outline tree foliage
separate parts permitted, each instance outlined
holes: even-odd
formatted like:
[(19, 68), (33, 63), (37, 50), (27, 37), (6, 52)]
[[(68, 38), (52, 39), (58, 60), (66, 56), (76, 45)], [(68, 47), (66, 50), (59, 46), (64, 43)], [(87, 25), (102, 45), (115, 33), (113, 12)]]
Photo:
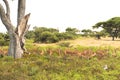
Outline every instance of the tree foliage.
[(34, 31), (33, 29), (34, 33), (34, 42), (48, 43), (52, 43), (57, 42), (62, 40), (75, 39), (77, 36), (76, 32), (79, 31), (77, 29), (73, 28), (68, 28), (67, 27), (66, 32), (64, 32), (60, 33), (59, 30), (53, 28), (39, 27), (34, 27)]
[(47, 43), (51, 43), (59, 41), (58, 40), (58, 39), (55, 34), (60, 32), (58, 30), (53, 28), (39, 27), (34, 27), (34, 33), (35, 35), (34, 42), (38, 42)]
[(30, 31), (29, 30), (25, 36), (27, 39), (34, 39), (35, 35), (33, 30)]
[(66, 27), (66, 32), (67, 32), (71, 34), (76, 34), (81, 31), (77, 30), (79, 29), (69, 27), (67, 29)]
[(83, 29), (81, 32), (83, 33), (82, 36), (86, 36), (86, 37), (90, 36), (90, 37), (94, 36), (94, 32), (92, 30), (88, 29)]
[(9, 35), (8, 34), (0, 33), (0, 46), (7, 46), (9, 43)]
[(113, 41), (115, 36), (117, 38), (120, 31), (120, 17), (114, 17), (108, 20), (103, 22), (99, 22), (94, 25), (93, 28), (97, 28), (101, 27), (106, 30), (107, 34), (108, 32), (111, 37), (112, 35)]

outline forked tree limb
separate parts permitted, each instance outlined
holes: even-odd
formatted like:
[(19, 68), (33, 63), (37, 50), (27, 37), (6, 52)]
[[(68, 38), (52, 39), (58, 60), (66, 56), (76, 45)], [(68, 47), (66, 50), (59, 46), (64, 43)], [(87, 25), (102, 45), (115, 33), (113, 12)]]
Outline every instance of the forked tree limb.
[(21, 20), (19, 25), (16, 27), (16, 31), (15, 31), (18, 35), (20, 37), (24, 35), (24, 33), (28, 27), (27, 25), (29, 17), (30, 17), (30, 13), (26, 15), (25, 15)]
[(29, 53), (25, 47), (24, 44), (25, 46), (25, 35), (27, 32), (30, 26), (31, 25), (27, 25), (27, 26), (23, 34), (23, 35), (20, 36), (21, 47), (25, 53)]
[(31, 25), (27, 25), (29, 17), (30, 17), (30, 13), (25, 16), (26, 21), (24, 22), (25, 24), (24, 23), (25, 28), (23, 28), (22, 33), (20, 36), (21, 36), (21, 37), (25, 35), (28, 30), (30, 26)]
[(3, 23), (8, 31), (9, 33), (10, 30), (14, 30), (13, 26), (11, 22), (8, 17), (7, 17), (4, 9), (2, 5), (0, 3), (0, 15), (2, 23)]
[(22, 35), (20, 36), (23, 37), (24, 37), (28, 31), (28, 30), (30, 27), (30, 25), (26, 25), (26, 27)]
[(7, 0), (3, 0), (6, 6), (6, 15), (7, 17), (11, 22), (10, 17), (10, 9), (9, 4)]
[(28, 53), (24, 45), (25, 45), (25, 37), (24, 37), (30, 26), (31, 25), (27, 25), (29, 17), (30, 17), (30, 13), (26, 15), (25, 15), (21, 20), (20, 24), (16, 27), (16, 31), (15, 31), (18, 35), (20, 40), (20, 44), (22, 49), (25, 53)]

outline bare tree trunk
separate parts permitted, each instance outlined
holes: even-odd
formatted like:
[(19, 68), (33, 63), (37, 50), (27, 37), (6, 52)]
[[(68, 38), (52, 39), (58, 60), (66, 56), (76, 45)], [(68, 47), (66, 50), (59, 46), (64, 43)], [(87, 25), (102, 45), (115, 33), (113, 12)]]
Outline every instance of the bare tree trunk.
[(10, 42), (9, 46), (8, 55), (13, 57), (16, 58), (21, 58), (23, 53), (27, 50), (24, 48), (25, 41), (24, 37), (26, 32), (28, 31), (29, 27), (27, 24), (28, 20), (30, 16), (30, 14), (24, 15), (25, 13), (25, 4), (26, 0), (18, 0), (18, 23), (16, 29), (14, 29), (14, 27), (11, 22), (10, 17), (10, 10), (9, 5), (7, 0), (3, 0), (6, 6), (6, 10), (7, 10), (5, 14), (5, 11), (2, 5), (0, 3), (0, 15), (1, 19), (7, 30), (9, 34), (10, 38)]
[(8, 31), (10, 40), (8, 52), (8, 56), (13, 56), (14, 57), (15, 45), (15, 38), (13, 32), (10, 31), (9, 33)]
[(24, 51), (23, 50), (21, 47), (20, 37), (18, 36), (16, 36), (15, 39), (15, 51), (14, 58), (21, 58), (23, 54)]
[(20, 45), (20, 41), (18, 36), (15, 34), (12, 33), (14, 32), (10, 32), (10, 36), (9, 34), (10, 38), (10, 42), (9, 46), (8, 55), (13, 57), (16, 58), (21, 58), (23, 53), (23, 51)]
[(19, 25), (21, 20), (24, 16), (25, 14), (25, 10), (26, 0), (19, 0), (18, 3), (18, 11), (17, 22), (18, 26)]

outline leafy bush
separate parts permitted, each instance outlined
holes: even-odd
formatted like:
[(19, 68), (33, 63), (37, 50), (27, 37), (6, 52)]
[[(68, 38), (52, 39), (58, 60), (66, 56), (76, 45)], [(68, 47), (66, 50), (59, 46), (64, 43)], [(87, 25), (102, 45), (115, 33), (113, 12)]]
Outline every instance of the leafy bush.
[(34, 36), (35, 34), (34, 41), (34, 42), (38, 42), (47, 43), (53, 43), (63, 40), (75, 39), (77, 36), (76, 31), (74, 31), (74, 28), (73, 31), (71, 31), (72, 29), (70, 29), (70, 31), (69, 30), (65, 32), (61, 33), (58, 33), (60, 32), (56, 29), (51, 28), (39, 27), (41, 28), (36, 27), (34, 31)]
[(9, 38), (8, 34), (6, 34), (0, 33), (0, 46), (5, 46), (9, 44)]
[(39, 27), (41, 28), (36, 27), (34, 32), (35, 34), (34, 42), (38, 42), (47, 43), (52, 43), (60, 41), (59, 40), (56, 35), (55, 33), (59, 32), (58, 31), (58, 30), (51, 28)]
[(40, 37), (40, 41), (44, 43), (51, 43), (59, 41), (58, 40), (58, 39), (53, 33), (46, 31), (44, 32), (42, 32)]
[(34, 39), (35, 36), (34, 31), (31, 30), (30, 32), (29, 30), (25, 36), (27, 39)]
[(62, 42), (58, 44), (59, 46), (64, 47), (70, 47), (70, 42)]

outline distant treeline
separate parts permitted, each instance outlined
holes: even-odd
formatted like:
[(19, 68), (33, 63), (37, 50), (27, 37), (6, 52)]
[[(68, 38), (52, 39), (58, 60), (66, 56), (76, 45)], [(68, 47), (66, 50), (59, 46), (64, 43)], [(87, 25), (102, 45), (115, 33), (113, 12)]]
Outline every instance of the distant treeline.
[[(100, 39), (101, 36), (110, 36), (110, 35), (104, 28), (103, 30), (99, 32), (90, 30), (91, 29), (85, 29), (81, 30), (81, 31), (76, 28), (72, 28), (70, 27), (66, 28), (65, 32), (59, 32), (59, 30), (57, 29), (52, 28), (40, 27), (34, 27), (33, 30), (28, 31), (25, 36), (27, 39), (33, 39), (35, 43), (53, 43), (58, 42), (62, 40), (72, 40), (82, 36), (83, 37), (95, 37), (99, 39)], [(6, 33), (0, 33), (0, 46), (4, 45), (8, 45), (9, 41), (9, 35)]]
[(63, 40), (72, 40), (77, 38), (81, 36), (88, 37), (96, 37), (96, 35), (103, 36), (107, 36), (108, 35), (105, 30), (103, 30), (99, 32), (93, 31), (89, 29), (87, 29), (81, 30), (81, 31), (76, 28), (72, 28), (70, 27), (66, 28), (65, 32), (59, 32), (59, 30), (57, 29), (52, 28), (40, 27), (34, 27), (33, 30), (27, 32), (29, 33), (26, 34), (26, 38), (29, 39), (34, 39), (34, 42), (41, 43), (53, 43)]
[[(25, 37), (28, 39), (32, 39), (35, 41), (33, 42), (40, 43), (53, 43), (58, 42), (62, 40), (72, 40), (77, 38), (81, 36), (86, 37), (95, 37), (96, 35), (105, 36), (107, 35), (105, 31), (104, 30), (100, 32), (96, 32), (89, 29), (87, 29), (81, 30), (81, 31), (75, 28), (71, 28), (71, 27), (66, 28), (65, 32), (59, 32), (59, 30), (57, 29), (52, 28), (40, 27), (34, 27), (33, 30), (31, 30), (27, 32)], [(0, 33), (0, 43), (1, 47), (3, 45), (8, 45), (9, 41), (9, 35), (6, 33)]]

